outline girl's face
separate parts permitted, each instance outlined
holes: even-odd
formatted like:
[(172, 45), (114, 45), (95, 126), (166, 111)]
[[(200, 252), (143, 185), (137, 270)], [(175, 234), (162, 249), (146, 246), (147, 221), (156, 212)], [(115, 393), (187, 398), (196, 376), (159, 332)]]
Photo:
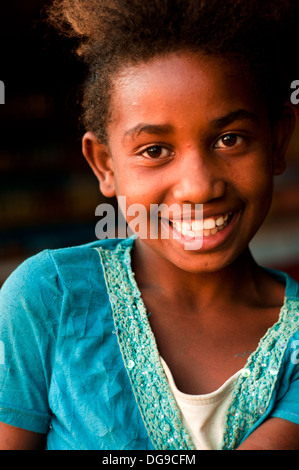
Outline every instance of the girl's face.
[[(108, 127), (109, 147), (108, 153), (101, 145), (98, 151), (92, 151), (93, 166), (100, 179), (103, 193), (110, 196), (112, 187), (117, 196), (126, 196), (127, 207), (135, 203), (144, 205), (150, 220), (150, 204), (180, 205), (189, 204), (194, 212), (189, 215), (189, 235), (185, 230), (188, 225), (174, 224), (172, 214), (166, 221), (170, 228), (170, 239), (141, 239), (137, 248), (163, 262), (167, 262), (189, 272), (209, 272), (219, 270), (233, 262), (246, 248), (267, 214), (271, 202), (273, 174), (279, 174), (284, 168), (283, 155), (286, 139), (281, 129), (290, 127), (286, 125), (277, 126), (277, 131), (271, 129), (265, 106), (243, 70), (234, 64), (214, 57), (196, 55), (191, 53), (181, 53), (156, 58), (147, 63), (127, 68), (115, 81), (112, 102), (112, 120)], [(186, 249), (184, 243), (192, 234), (195, 204), (203, 204), (203, 243), (201, 247), (194, 245), (194, 249)], [(181, 239), (174, 238), (173, 233), (181, 234)], [(162, 213), (159, 223), (166, 223)], [(109, 179), (109, 191), (105, 185)]]

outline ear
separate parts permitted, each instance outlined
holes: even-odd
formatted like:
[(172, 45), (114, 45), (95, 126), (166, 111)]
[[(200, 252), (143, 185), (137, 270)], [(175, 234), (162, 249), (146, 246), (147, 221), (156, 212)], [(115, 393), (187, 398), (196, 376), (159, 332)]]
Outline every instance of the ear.
[(282, 114), (279, 120), (276, 122), (272, 131), (273, 141), (272, 155), (273, 169), (273, 175), (279, 175), (283, 173), (286, 167), (285, 156), (291, 137), (295, 127), (296, 119), (293, 108), (286, 104), (284, 107)]
[(112, 159), (108, 147), (100, 142), (94, 134), (88, 131), (84, 136), (82, 142), (82, 148), (83, 154), (93, 171), (99, 181), (100, 185), (100, 189), (103, 195), (107, 197), (111, 197), (115, 196), (114, 173)]

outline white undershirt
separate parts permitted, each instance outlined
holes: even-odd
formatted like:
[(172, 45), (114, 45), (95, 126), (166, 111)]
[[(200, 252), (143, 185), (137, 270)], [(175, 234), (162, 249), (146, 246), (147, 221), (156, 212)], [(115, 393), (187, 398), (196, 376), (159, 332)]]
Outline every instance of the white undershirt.
[(231, 401), (234, 387), (241, 370), (231, 377), (218, 389), (212, 393), (201, 395), (192, 395), (183, 393), (177, 389), (171, 372), (162, 357), (161, 361), (171, 389), (174, 396), (180, 409), (183, 423), (190, 435), (197, 450), (218, 450), (223, 438), (224, 420), (226, 412)]

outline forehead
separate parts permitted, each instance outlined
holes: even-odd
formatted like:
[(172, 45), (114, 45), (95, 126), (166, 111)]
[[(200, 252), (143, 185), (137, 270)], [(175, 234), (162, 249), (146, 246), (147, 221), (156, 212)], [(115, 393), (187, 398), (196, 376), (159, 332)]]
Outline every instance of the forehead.
[(116, 123), (131, 126), (138, 121), (148, 122), (152, 119), (163, 122), (167, 122), (177, 115), (186, 115), (200, 119), (215, 120), (220, 116), (239, 109), (246, 109), (253, 112), (265, 114), (265, 106), (254, 85), (249, 73), (244, 73), (244, 66), (224, 58), (184, 52), (154, 58), (147, 62), (125, 68), (118, 75), (114, 81), (111, 108), (112, 123)]

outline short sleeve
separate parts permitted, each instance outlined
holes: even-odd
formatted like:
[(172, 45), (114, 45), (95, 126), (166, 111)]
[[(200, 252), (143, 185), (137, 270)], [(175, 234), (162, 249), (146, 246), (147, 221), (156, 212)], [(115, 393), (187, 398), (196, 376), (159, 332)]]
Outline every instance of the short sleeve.
[(46, 433), (51, 419), (51, 413), (48, 403), (48, 393), (50, 385), (52, 366), (54, 359), (58, 320), (59, 305), (61, 301), (61, 292), (56, 271), (50, 252), (45, 251), (24, 262), (8, 279), (1, 288), (0, 295), (0, 421), (27, 430), (40, 433)]
[(286, 358), (285, 362), (287, 363), (286, 372), (282, 379), (281, 387), (280, 387), (283, 392), (282, 396), (278, 400), (270, 416), (281, 418), (292, 422), (299, 425), (299, 332), (291, 339), (289, 346), (289, 353)]

